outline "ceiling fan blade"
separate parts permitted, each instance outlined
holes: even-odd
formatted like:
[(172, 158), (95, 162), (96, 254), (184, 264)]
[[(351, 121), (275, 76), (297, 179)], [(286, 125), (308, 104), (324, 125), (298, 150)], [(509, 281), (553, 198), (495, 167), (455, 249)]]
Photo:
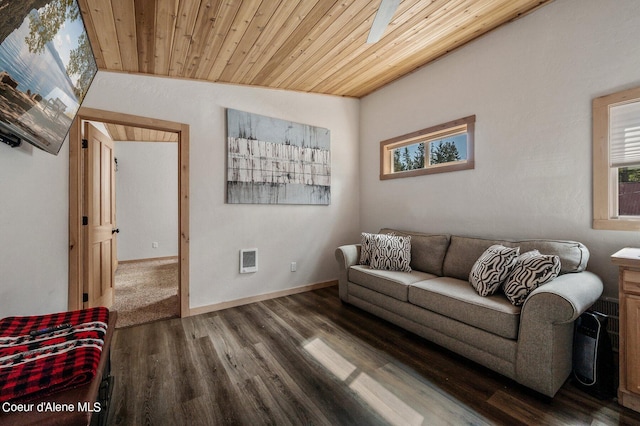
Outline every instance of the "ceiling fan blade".
[(367, 44), (372, 44), (379, 41), (391, 20), (399, 4), (400, 0), (381, 0), (380, 5), (375, 17), (367, 39)]

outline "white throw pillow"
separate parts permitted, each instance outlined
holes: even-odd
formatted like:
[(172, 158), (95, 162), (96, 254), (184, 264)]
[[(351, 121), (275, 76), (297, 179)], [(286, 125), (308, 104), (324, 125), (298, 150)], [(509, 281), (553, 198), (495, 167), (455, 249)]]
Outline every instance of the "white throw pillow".
[(503, 288), (505, 294), (511, 303), (516, 306), (521, 306), (532, 291), (557, 277), (561, 269), (561, 263), (559, 257), (555, 255), (546, 255), (540, 254), (538, 250), (534, 250), (525, 253), (518, 258), (514, 267), (510, 274), (508, 279)]
[(494, 294), (507, 279), (517, 259), (519, 252), (519, 247), (511, 248), (500, 245), (493, 245), (486, 250), (477, 260), (473, 266), (469, 278), (470, 283), (480, 296), (488, 296)]
[(371, 254), (370, 265), (372, 269), (400, 271), (411, 272), (410, 264), (411, 258), (411, 236), (399, 236), (383, 234), (378, 234), (373, 237), (375, 242)]

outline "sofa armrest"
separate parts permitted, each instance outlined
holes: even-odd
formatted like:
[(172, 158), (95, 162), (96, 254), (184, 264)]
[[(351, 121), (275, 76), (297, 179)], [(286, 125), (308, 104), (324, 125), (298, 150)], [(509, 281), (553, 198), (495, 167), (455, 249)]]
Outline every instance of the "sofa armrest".
[(335, 256), (338, 261), (341, 268), (347, 269), (351, 266), (358, 264), (360, 255), (361, 244), (354, 244), (352, 245), (347, 245), (341, 246), (336, 249)]
[(532, 292), (523, 305), (521, 312), (516, 365), (516, 374), (518, 381), (548, 396), (553, 396), (562, 385), (572, 370), (573, 322), (600, 297), (604, 288), (599, 276), (587, 271), (582, 272), (562, 275)]
[(539, 287), (530, 294), (522, 308), (521, 318), (530, 317), (555, 323), (562, 323), (573, 322), (599, 298), (603, 291), (603, 284), (599, 277), (588, 271), (577, 273), (572, 273), (561, 275), (547, 284)]
[(347, 287), (348, 279), (348, 271), (351, 266), (358, 264), (360, 256), (361, 244), (355, 244), (351, 245), (346, 245), (338, 247), (334, 253), (339, 265), (339, 296), (344, 302), (348, 302), (348, 291)]

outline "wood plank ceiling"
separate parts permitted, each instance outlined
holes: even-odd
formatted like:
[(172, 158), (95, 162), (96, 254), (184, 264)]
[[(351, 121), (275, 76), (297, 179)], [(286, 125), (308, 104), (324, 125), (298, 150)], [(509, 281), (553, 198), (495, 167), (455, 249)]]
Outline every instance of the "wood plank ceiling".
[(78, 0), (99, 67), (104, 70), (148, 74), (355, 97), (362, 97), (405, 75), (505, 23), (518, 18), (546, 4), (552, 0), (402, 0), (380, 42), (366, 45), (366, 38), (381, 0)]
[(117, 141), (157, 142), (178, 142), (178, 134), (176, 133), (155, 130), (147, 128), (134, 127), (108, 123), (104, 123), (107, 131), (112, 140)]

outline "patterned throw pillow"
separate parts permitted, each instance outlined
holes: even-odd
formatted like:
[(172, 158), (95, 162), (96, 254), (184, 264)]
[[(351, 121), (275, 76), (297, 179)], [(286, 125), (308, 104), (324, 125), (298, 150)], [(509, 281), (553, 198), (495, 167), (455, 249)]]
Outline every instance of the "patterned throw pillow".
[(555, 255), (541, 255), (538, 250), (533, 250), (525, 253), (519, 257), (503, 289), (505, 294), (511, 303), (516, 306), (521, 306), (532, 291), (557, 277), (561, 268), (561, 263), (559, 257)]
[(374, 269), (398, 271), (411, 272), (410, 264), (411, 258), (411, 236), (398, 236), (392, 235), (380, 234), (374, 236), (374, 245), (372, 249), (370, 263), (371, 268)]
[(361, 235), (361, 251), (359, 264), (364, 265), (370, 265), (371, 255), (374, 246), (376, 242), (375, 238), (379, 235), (383, 236), (390, 235), (392, 236), (396, 234), (392, 232), (386, 234), (382, 234), (364, 233), (364, 231)]
[(365, 233), (361, 233), (361, 244), (360, 265), (370, 265), (371, 254), (373, 247), (375, 243), (374, 236), (377, 234)]
[(507, 279), (517, 259), (519, 252), (519, 247), (515, 248), (510, 248), (500, 245), (493, 245), (486, 250), (476, 261), (471, 271), (469, 278), (470, 283), (480, 296), (488, 296), (494, 294)]

